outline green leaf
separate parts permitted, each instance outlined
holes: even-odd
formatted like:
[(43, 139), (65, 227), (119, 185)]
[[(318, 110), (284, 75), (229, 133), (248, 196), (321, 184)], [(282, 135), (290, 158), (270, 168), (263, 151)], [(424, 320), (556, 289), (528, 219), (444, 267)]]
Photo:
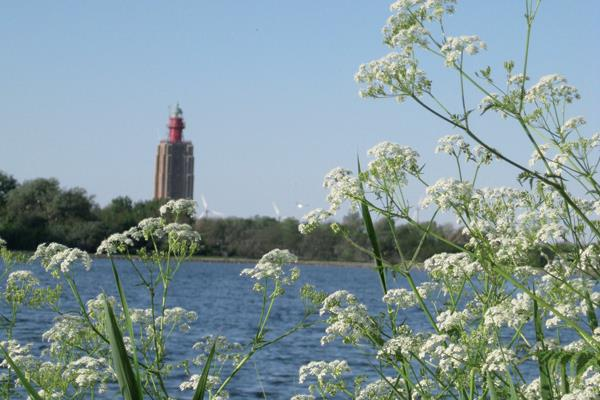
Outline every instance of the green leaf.
[(0, 346), (0, 350), (1, 350), (6, 360), (10, 366), (16, 374), (19, 380), (31, 398), (35, 400), (43, 400), (38, 394), (29, 381), (26, 377), (22, 370), (19, 368), (3, 346)]
[[(139, 385), (140, 381), (139, 370), (139, 365), (137, 357), (137, 352), (134, 339), (135, 337), (133, 327), (133, 325), (127, 303), (126, 298), (116, 266), (114, 262), (111, 257), (111, 263), (112, 269), (119, 295), (127, 328), (130, 338), (132, 338), (132, 351), (134, 366), (134, 370), (136, 377), (136, 381)], [(137, 388), (139, 392), (142, 392), (141, 385)]]
[[(385, 274), (380, 247), (368, 206), (364, 197), (364, 189), (361, 181), (360, 186), (361, 192), (363, 195), (363, 201), (361, 201), (361, 213), (372, 249), (376, 265), (384, 293), (387, 293), (387, 286)], [(360, 177), (361, 171), (360, 161), (357, 157), (358, 170), (358, 174)]]
[(214, 356), (216, 345), (216, 339), (212, 346), (205, 364), (195, 392), (192, 400), (203, 400), (207, 389), (207, 385), (208, 377), (212, 360)]
[(105, 297), (105, 312), (106, 334), (109, 340), (113, 365), (113, 367), (116, 373), (122, 396), (127, 400), (143, 400), (140, 382), (138, 381), (129, 361), (129, 358), (124, 344), (122, 335), (119, 329), (112, 307)]

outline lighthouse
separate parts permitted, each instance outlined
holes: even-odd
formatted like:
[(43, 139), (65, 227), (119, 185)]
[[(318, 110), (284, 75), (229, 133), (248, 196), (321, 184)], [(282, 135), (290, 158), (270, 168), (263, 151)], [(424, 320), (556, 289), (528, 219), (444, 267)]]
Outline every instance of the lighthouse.
[(166, 199), (193, 198), (194, 176), (194, 163), (193, 146), (190, 141), (184, 141), (183, 134), (185, 127), (182, 110), (178, 103), (171, 110), (168, 123), (168, 137), (160, 142), (157, 150), (155, 176), (155, 199)]

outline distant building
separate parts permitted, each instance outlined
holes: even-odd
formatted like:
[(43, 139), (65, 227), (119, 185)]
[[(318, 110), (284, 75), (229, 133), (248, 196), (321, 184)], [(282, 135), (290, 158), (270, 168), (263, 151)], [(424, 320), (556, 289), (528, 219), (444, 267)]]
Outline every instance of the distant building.
[(168, 125), (169, 131), (169, 135), (167, 140), (162, 140), (158, 146), (156, 161), (155, 180), (155, 199), (166, 199), (193, 198), (194, 178), (194, 163), (193, 146), (191, 142), (187, 141), (183, 141), (183, 131), (185, 124), (182, 115), (182, 111), (178, 104), (174, 108), (170, 116)]

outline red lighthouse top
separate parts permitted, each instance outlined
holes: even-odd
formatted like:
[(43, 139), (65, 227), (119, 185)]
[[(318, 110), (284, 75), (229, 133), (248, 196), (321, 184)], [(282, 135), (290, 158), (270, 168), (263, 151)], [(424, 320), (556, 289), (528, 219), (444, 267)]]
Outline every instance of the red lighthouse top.
[(178, 104), (176, 104), (171, 113), (169, 119), (168, 127), (169, 129), (169, 142), (174, 143), (181, 142), (183, 137), (183, 129), (185, 128), (185, 124), (182, 115), (182, 111)]

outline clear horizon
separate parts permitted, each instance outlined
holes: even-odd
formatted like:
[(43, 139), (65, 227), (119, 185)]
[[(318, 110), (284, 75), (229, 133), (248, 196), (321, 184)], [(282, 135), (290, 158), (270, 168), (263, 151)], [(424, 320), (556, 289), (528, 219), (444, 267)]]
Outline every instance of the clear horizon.
[[(195, 145), (195, 199), (206, 196), (210, 208), (232, 216), (274, 215), (272, 202), (276, 202), (283, 216), (299, 217), (307, 210), (296, 207), (298, 201), (312, 208), (325, 206), (322, 177), (336, 165), (354, 169), (357, 154), (366, 161), (366, 150), (384, 139), (412, 146), (421, 154), (430, 181), (446, 176), (450, 160), (433, 152), (437, 138), (453, 131), (411, 104), (360, 99), (353, 76), (360, 64), (383, 56), (390, 50), (382, 45), (381, 28), (389, 14), (389, 1), (357, 2), (350, 7), (341, 0), (303, 4), (302, 8), (272, 0), (254, 3), (198, 2), (124, 4), (112, 1), (94, 4), (71, 1), (44, 3), (7, 2), (1, 6), (0, 40), (5, 56), (1, 82), (5, 94), (0, 100), (0, 169), (21, 181), (42, 177), (56, 177), (63, 187), (81, 186), (103, 206), (116, 196), (128, 196), (137, 201), (152, 198), (156, 146), (165, 135), (169, 106), (180, 101), (186, 123), (185, 138)], [(600, 1), (582, 0), (575, 6), (551, 0), (543, 3), (533, 32), (530, 75), (533, 84), (542, 75), (559, 72), (581, 91), (582, 100), (572, 106), (570, 113), (587, 117), (586, 133), (599, 131), (600, 65), (598, 50)], [(499, 72), (504, 59), (514, 59), (519, 66), (524, 38), (523, 5), (519, 2), (481, 2), (471, 0), (458, 2), (456, 15), (449, 18), (449, 35), (477, 34), (488, 44), (488, 51), (468, 59), (471, 69), (492, 65)], [(491, 142), (519, 157), (529, 157), (501, 119), (480, 126)], [(425, 65), (442, 97), (453, 101), (457, 80), (438, 62)], [(511, 170), (503, 167), (483, 175), (483, 185), (516, 185)], [(421, 197), (422, 189), (412, 191), (415, 200)], [(479, 102), (479, 96), (469, 100), (474, 108)]]

